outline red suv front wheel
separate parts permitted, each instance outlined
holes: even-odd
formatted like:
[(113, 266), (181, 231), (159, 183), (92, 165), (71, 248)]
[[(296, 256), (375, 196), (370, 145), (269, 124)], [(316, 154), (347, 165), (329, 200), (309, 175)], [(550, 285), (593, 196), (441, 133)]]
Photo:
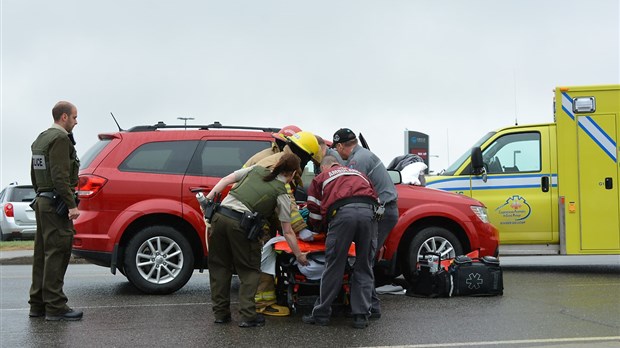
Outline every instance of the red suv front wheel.
[(419, 231), (411, 241), (406, 258), (403, 273), (407, 281), (411, 284), (417, 282), (417, 265), (419, 261), (425, 258), (434, 257), (426, 253), (440, 254), (442, 260), (452, 258), (464, 254), (462, 245), (456, 236), (449, 230), (443, 227), (437, 226), (429, 226)]

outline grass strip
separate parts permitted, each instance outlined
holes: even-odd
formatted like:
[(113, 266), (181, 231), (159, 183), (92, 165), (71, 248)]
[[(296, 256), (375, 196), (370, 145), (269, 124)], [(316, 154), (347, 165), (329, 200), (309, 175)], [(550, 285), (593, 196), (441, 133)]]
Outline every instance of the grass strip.
[(0, 244), (0, 250), (4, 251), (17, 250), (33, 250), (34, 248), (34, 241), (32, 240), (26, 240), (22, 241), (21, 240), (17, 241), (1, 241)]

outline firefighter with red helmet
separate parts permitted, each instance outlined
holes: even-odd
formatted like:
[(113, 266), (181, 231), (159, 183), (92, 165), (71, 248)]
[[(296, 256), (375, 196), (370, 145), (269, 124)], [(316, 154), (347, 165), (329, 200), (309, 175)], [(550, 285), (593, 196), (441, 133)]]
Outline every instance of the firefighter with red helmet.
[(274, 140), (271, 147), (263, 150), (255, 154), (247, 160), (243, 167), (248, 167), (255, 164), (262, 159), (274, 154), (282, 152), (284, 148), (288, 143), (289, 141), (287, 138), (298, 132), (302, 132), (300, 128), (294, 125), (289, 125), (284, 127), (277, 133), (271, 133)]

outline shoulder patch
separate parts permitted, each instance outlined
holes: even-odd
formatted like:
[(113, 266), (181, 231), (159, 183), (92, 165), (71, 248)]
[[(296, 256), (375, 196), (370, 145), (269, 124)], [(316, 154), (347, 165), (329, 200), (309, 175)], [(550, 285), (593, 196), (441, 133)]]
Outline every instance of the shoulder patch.
[(44, 155), (33, 155), (32, 158), (32, 165), (35, 170), (45, 170), (46, 168), (45, 158)]

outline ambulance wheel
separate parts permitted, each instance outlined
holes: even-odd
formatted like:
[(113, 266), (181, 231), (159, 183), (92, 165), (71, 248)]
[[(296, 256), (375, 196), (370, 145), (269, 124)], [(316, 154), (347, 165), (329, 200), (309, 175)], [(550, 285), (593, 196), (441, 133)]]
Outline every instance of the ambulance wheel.
[(463, 248), (457, 237), (447, 229), (439, 226), (432, 226), (421, 229), (412, 239), (407, 253), (403, 272), (406, 280), (410, 283), (415, 283), (417, 274), (417, 263), (424, 258), (424, 253), (431, 252), (441, 254), (443, 259), (452, 258), (463, 254)]
[(186, 284), (192, 275), (194, 266), (194, 255), (189, 241), (177, 230), (169, 226), (159, 225), (145, 228), (137, 233), (128, 243), (125, 252), (123, 270), (129, 281), (141, 291), (150, 294), (167, 294), (175, 292)]

